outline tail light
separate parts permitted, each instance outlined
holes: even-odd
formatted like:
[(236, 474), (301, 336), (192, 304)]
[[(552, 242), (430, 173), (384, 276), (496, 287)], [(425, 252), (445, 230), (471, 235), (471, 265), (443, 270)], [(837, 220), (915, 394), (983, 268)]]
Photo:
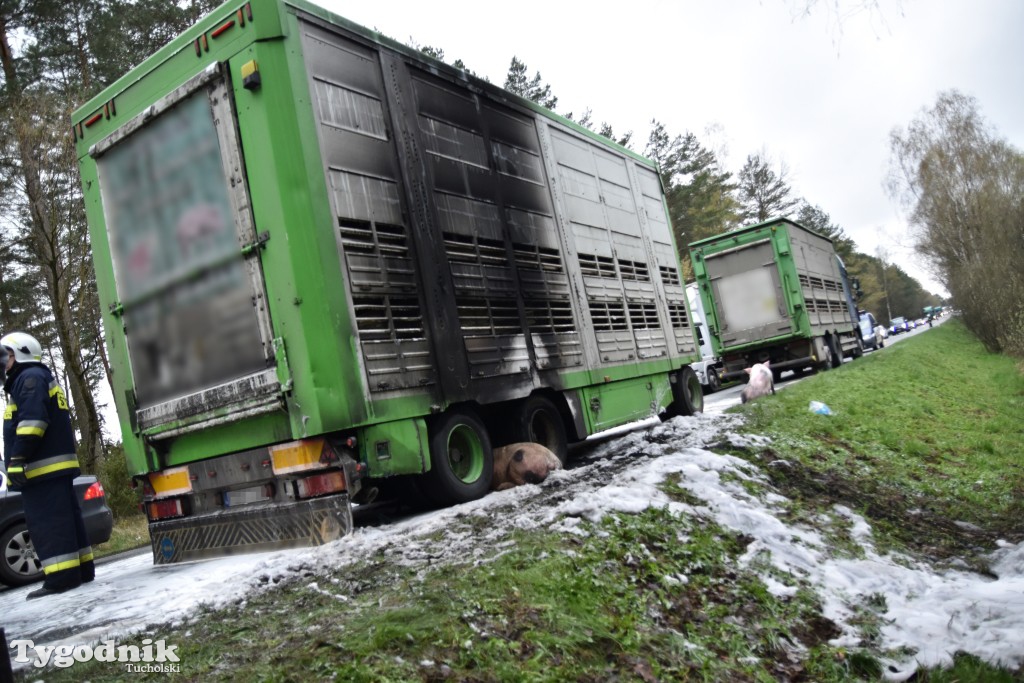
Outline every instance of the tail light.
[(181, 499), (169, 499), (150, 502), (147, 505), (147, 509), (148, 517), (151, 522), (166, 518), (181, 517), (185, 514)]
[(323, 474), (307, 477), (296, 482), (296, 498), (306, 498), (318, 496), (345, 490), (346, 486), (344, 475), (342, 471), (334, 471)]
[(86, 491), (82, 500), (86, 501), (98, 498), (102, 498), (105, 496), (105, 492), (101, 483), (97, 481), (90, 486)]

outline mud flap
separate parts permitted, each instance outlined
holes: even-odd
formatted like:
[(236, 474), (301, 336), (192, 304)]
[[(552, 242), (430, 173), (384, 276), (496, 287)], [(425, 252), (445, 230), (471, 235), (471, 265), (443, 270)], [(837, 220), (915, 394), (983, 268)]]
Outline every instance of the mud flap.
[(162, 521), (150, 525), (154, 564), (166, 564), (239, 554), (321, 545), (351, 533), (353, 526), (351, 507), (347, 493), (293, 503), (260, 506), (247, 509), (236, 509), (202, 516)]

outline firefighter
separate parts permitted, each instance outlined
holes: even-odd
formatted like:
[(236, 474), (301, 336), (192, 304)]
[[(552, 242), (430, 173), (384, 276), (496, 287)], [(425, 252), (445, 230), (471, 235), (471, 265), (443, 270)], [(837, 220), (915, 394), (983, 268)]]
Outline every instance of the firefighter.
[(3, 429), (5, 463), (11, 488), (21, 492), (29, 534), (44, 571), (43, 587), (28, 593), (27, 600), (64, 592), (94, 579), (95, 567), (73, 481), (80, 472), (66, 396), (48, 367), (41, 362), (42, 350), (38, 341), (28, 334), (16, 332), (0, 337), (0, 374), (7, 397)]

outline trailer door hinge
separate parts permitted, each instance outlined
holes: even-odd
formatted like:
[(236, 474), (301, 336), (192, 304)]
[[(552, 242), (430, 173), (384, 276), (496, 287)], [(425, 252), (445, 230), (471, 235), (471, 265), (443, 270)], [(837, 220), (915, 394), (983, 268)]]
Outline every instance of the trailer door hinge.
[(243, 246), (241, 250), (241, 254), (247, 257), (255, 251), (259, 249), (263, 249), (270, 238), (269, 231), (260, 232), (255, 241)]
[(288, 362), (283, 338), (278, 337), (273, 339), (274, 355), (276, 362), (278, 380), (280, 384), (282, 393), (287, 393), (291, 391), (293, 383)]

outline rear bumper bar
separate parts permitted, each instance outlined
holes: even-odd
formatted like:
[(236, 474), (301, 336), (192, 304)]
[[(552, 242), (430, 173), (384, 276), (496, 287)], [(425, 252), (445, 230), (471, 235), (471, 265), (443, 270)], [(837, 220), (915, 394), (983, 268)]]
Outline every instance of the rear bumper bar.
[(290, 503), (277, 503), (226, 510), (211, 514), (161, 521), (150, 524), (150, 531), (154, 564), (166, 564), (239, 554), (318, 545), (334, 540), (351, 532), (353, 527), (350, 502), (346, 492), (320, 498)]

